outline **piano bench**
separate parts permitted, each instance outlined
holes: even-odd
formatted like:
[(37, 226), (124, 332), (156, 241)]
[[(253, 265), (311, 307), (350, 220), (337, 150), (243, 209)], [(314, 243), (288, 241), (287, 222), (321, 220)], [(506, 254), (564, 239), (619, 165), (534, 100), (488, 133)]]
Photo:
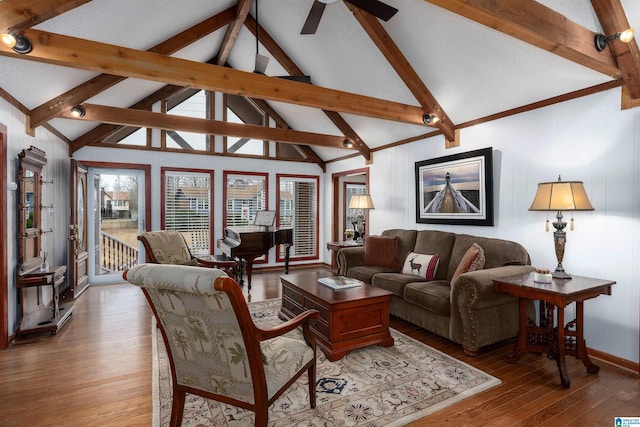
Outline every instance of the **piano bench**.
[(238, 268), (238, 263), (234, 259), (223, 254), (218, 255), (201, 255), (196, 257), (197, 260), (202, 266), (210, 268), (217, 268), (225, 271), (227, 275), (237, 280)]

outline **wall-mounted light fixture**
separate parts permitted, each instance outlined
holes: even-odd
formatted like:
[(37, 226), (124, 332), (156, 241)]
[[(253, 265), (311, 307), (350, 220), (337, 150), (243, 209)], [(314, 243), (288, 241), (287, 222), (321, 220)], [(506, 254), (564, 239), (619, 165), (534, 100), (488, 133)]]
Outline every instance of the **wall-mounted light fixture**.
[(75, 105), (71, 110), (71, 115), (74, 117), (79, 118), (84, 117), (86, 113), (85, 109), (81, 106), (79, 105)]
[(33, 47), (30, 41), (25, 37), (21, 35), (13, 33), (2, 33), (0, 36), (0, 41), (6, 46), (12, 49), (17, 53), (24, 54), (31, 52)]
[(609, 42), (615, 40), (619, 40), (625, 43), (629, 43), (634, 37), (634, 30), (630, 28), (622, 32), (619, 32), (615, 34), (610, 36), (606, 36), (602, 34), (596, 34), (594, 41), (595, 47), (597, 51), (603, 51), (606, 47)]
[(343, 147), (347, 149), (350, 149), (354, 147), (354, 146), (353, 142), (349, 139), (344, 139), (343, 142)]
[(437, 115), (426, 113), (423, 116), (423, 123), (426, 125), (433, 125), (438, 122), (439, 119)]

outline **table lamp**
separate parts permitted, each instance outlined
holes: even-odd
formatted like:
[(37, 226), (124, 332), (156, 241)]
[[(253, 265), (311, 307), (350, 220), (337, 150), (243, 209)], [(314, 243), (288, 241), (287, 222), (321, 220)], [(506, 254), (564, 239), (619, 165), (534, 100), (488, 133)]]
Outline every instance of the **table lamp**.
[(370, 194), (363, 194), (361, 195), (353, 195), (350, 200), (349, 209), (359, 209), (363, 211), (363, 213), (357, 215), (357, 224), (354, 224), (354, 228), (356, 228), (358, 235), (357, 240), (362, 240), (365, 234), (366, 222), (364, 216), (364, 210), (375, 209)]
[[(590, 211), (594, 210), (588, 198), (582, 182), (580, 181), (561, 181), (560, 175), (557, 182), (547, 182), (539, 183), (536, 195), (529, 211), (557, 211), (556, 220), (553, 224), (555, 229), (554, 234), (555, 251), (558, 263), (556, 269), (552, 274), (553, 278), (566, 279), (570, 279), (571, 275), (566, 273), (562, 265), (566, 241), (566, 233), (564, 230), (566, 223), (562, 221), (563, 218), (562, 211)], [(573, 229), (573, 217), (571, 220), (571, 229)], [(548, 221), (547, 219), (547, 232), (548, 230)]]

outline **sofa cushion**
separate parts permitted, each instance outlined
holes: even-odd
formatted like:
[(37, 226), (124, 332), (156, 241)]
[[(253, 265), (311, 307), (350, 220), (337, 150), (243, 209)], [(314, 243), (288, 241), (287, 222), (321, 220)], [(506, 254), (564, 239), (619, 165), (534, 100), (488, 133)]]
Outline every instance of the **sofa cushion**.
[[(373, 266), (356, 266), (348, 268), (346, 275), (347, 277), (354, 278), (369, 284), (372, 284), (372, 279), (374, 275), (381, 273), (389, 273), (394, 271), (390, 269), (385, 267)], [(416, 276), (412, 276), (414, 281)]]
[(411, 249), (411, 251), (424, 254), (439, 254), (439, 267), (434, 279), (441, 280), (445, 280), (449, 278), (448, 271), (448, 267), (450, 262), (452, 249), (456, 240), (456, 234), (437, 230), (420, 230), (417, 234), (415, 243), (415, 247)]
[(433, 312), (446, 316), (450, 316), (450, 299), (451, 289), (448, 281), (431, 281), (427, 282), (412, 282), (407, 284), (404, 288), (404, 299), (408, 302)]
[(394, 272), (380, 272), (373, 276), (370, 283), (374, 286), (391, 292), (399, 297), (403, 297), (404, 293), (404, 288), (407, 283), (419, 281), (420, 277)]
[(395, 271), (399, 271), (398, 254), (398, 245), (399, 239), (396, 237), (370, 236), (365, 236), (364, 243), (363, 264), (366, 266), (371, 266), (384, 267)]
[[(457, 234), (448, 266), (448, 277), (452, 276), (461, 260), (467, 250), (474, 242), (480, 245), (483, 249), (485, 253), (485, 264), (484, 268), (487, 269), (509, 265), (528, 265), (531, 263), (529, 255), (527, 251), (523, 246), (516, 242), (494, 238), (490, 238), (464, 234)], [(445, 271), (445, 261), (441, 255), (439, 271)], [(434, 252), (426, 252), (418, 251), (424, 253), (436, 253)]]
[(484, 267), (485, 261), (485, 257), (484, 250), (477, 243), (473, 243), (467, 250), (464, 255), (454, 273), (451, 279), (452, 282), (459, 276), (464, 273), (472, 271), (480, 270)]
[(432, 255), (409, 252), (405, 260), (402, 272), (404, 274), (412, 275), (423, 278), (427, 280), (433, 280), (437, 271), (439, 260), (439, 254)]

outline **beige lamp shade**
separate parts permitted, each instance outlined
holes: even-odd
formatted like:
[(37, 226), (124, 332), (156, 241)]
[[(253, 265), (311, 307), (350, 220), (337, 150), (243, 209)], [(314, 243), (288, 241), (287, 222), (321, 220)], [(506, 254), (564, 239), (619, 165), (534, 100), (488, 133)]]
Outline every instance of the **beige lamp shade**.
[(363, 195), (352, 195), (349, 205), (349, 209), (375, 209), (371, 197), (367, 193)]
[(589, 200), (583, 185), (582, 181), (561, 181), (560, 176), (557, 182), (546, 182), (538, 184), (537, 192), (529, 210), (532, 211), (585, 211), (594, 210)]

